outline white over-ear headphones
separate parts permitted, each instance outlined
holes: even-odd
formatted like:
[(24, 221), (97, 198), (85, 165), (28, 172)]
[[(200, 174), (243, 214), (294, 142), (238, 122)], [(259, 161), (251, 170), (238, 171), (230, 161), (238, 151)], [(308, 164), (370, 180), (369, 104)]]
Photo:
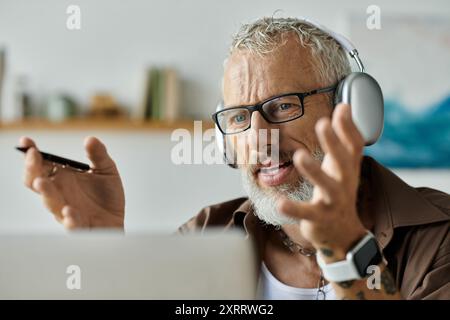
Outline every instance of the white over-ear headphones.
[[(318, 23), (306, 18), (300, 20), (315, 27), (324, 32), (336, 40), (345, 51), (354, 59), (358, 66), (359, 72), (353, 72), (338, 82), (334, 96), (334, 103), (337, 104), (342, 102), (351, 105), (352, 115), (352, 119), (364, 138), (367, 146), (375, 143), (382, 133), (384, 121), (384, 104), (382, 91), (376, 80), (371, 76), (364, 72), (364, 66), (358, 55), (358, 52), (351, 42), (343, 36), (332, 31)], [(234, 159), (229, 159), (227, 150), (226, 139), (216, 124), (215, 129), (216, 139), (219, 151), (224, 155), (225, 162), (231, 167), (236, 168)], [(221, 102), (215, 111), (219, 111), (224, 107)]]

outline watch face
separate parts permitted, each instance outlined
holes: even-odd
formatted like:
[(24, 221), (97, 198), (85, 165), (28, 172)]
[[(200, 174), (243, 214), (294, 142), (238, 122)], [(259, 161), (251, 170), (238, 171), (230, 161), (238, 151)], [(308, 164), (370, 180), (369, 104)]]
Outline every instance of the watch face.
[(363, 245), (358, 251), (354, 253), (353, 260), (354, 258), (354, 263), (358, 272), (361, 277), (367, 277), (367, 268), (372, 265), (377, 265), (381, 262), (382, 258), (376, 239), (372, 238)]

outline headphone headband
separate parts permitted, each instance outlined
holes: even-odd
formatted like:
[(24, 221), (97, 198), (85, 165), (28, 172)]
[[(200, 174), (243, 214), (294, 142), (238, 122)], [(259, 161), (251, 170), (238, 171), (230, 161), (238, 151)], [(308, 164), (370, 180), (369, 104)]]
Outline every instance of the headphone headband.
[(327, 34), (338, 42), (345, 51), (354, 59), (358, 66), (360, 72), (364, 72), (364, 65), (359, 57), (358, 52), (354, 45), (347, 38), (340, 34), (334, 32), (317, 22), (311, 19), (302, 17), (298, 19), (302, 21), (313, 26)]

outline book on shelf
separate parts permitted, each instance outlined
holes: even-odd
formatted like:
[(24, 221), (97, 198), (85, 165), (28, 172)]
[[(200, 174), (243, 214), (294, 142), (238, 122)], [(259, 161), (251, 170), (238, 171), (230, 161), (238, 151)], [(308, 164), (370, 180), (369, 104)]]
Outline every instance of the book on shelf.
[(151, 74), (150, 69), (146, 70), (145, 71), (143, 85), (142, 91), (143, 93), (141, 105), (137, 114), (137, 118), (144, 120), (142, 119), (150, 118), (151, 102), (151, 98), (149, 93), (151, 92)]
[(141, 106), (139, 114), (139, 118), (146, 120), (157, 120), (171, 122), (179, 119), (179, 85), (177, 72), (172, 68), (160, 68), (154, 67), (147, 70), (145, 75), (144, 92)]
[(2, 101), (3, 103), (2, 96), (2, 92), (5, 72), (6, 64), (6, 56), (5, 49), (1, 47), (0, 48), (0, 116), (2, 113), (2, 109), (1, 111), (2, 105)]
[(164, 110), (163, 114), (166, 121), (172, 122), (180, 118), (179, 109), (180, 104), (179, 99), (180, 92), (179, 91), (179, 83), (176, 71), (171, 68), (167, 68), (165, 75), (165, 96), (164, 94), (165, 99)]

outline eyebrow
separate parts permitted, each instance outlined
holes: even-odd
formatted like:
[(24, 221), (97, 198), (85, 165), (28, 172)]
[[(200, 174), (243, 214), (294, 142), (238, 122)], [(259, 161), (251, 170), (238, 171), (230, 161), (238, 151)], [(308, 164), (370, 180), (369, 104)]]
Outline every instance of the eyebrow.
[[(222, 99), (223, 109), (223, 110), (226, 109), (241, 108), (246, 107), (252, 107), (258, 105), (264, 104), (264, 103), (276, 98), (278, 98), (289, 95), (297, 95), (302, 92), (286, 92), (288, 93), (283, 93), (271, 96), (271, 97), (265, 99), (253, 104), (246, 104), (231, 106), (225, 106), (225, 105)], [(305, 92), (303, 93), (307, 93), (309, 92)]]
[(291, 92), (275, 95), (254, 104), (242, 105), (227, 107), (224, 104), (223, 100), (222, 99), (223, 108), (222, 110), (228, 109), (241, 108), (245, 108), (252, 107), (264, 104), (265, 103), (276, 98), (280, 98), (285, 96), (294, 95), (305, 95), (307, 96), (317, 94), (330, 92), (336, 89), (337, 85), (337, 84), (317, 89), (310, 90), (305, 92)]

